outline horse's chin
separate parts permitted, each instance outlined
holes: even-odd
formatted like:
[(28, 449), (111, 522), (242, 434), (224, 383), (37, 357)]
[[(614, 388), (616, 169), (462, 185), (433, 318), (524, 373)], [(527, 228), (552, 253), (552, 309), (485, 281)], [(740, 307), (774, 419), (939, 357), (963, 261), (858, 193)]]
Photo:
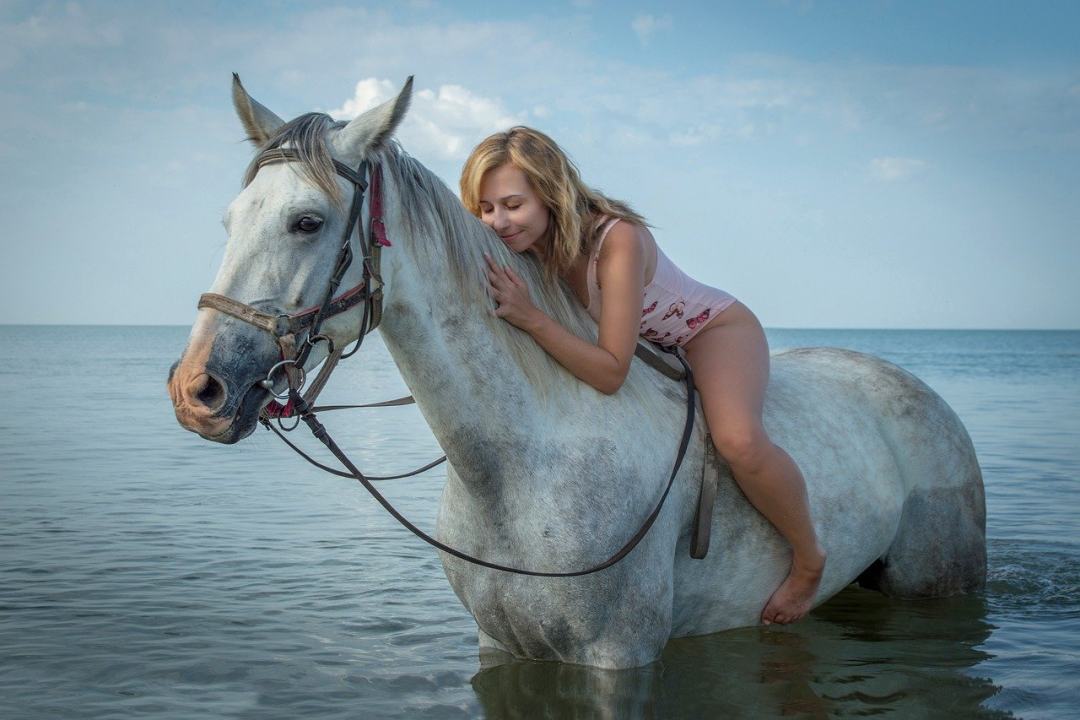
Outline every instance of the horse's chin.
[(234, 444), (252, 434), (257, 427), (260, 411), (270, 398), (270, 393), (259, 385), (252, 385), (245, 394), (230, 425), (220, 433), (213, 435), (200, 434), (204, 439), (224, 444)]

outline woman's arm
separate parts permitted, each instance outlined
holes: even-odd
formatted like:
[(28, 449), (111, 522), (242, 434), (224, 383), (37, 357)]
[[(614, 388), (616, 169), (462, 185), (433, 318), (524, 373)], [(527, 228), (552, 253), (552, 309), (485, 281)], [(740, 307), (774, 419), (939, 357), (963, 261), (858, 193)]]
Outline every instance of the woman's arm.
[(489, 280), (497, 304), (496, 315), (528, 332), (540, 346), (575, 376), (603, 393), (612, 394), (621, 386), (628, 374), (639, 332), (645, 272), (644, 244), (638, 234), (644, 230), (628, 222), (619, 222), (612, 227), (605, 240), (601, 260), (598, 264), (598, 279), (603, 289), (598, 341), (595, 345), (572, 334), (532, 304), (525, 284), (512, 270), (500, 267), (489, 259)]

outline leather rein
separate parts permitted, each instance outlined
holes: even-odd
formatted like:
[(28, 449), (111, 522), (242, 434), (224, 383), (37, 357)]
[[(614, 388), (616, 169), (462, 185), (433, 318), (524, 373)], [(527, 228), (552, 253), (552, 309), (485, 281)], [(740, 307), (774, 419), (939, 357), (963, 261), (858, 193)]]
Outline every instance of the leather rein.
[[(682, 375), (638, 344), (635, 354), (668, 377), (685, 380), (687, 391), (686, 419), (674, 466), (662, 495), (637, 532), (607, 560), (586, 569), (564, 572), (549, 572), (517, 568), (483, 560), (440, 542), (410, 522), (373, 486), (372, 481), (403, 478), (419, 474), (446, 461), (445, 455), (414, 471), (392, 476), (366, 476), (352, 463), (316, 417), (316, 412), (356, 408), (397, 406), (415, 403), (411, 396), (383, 402), (360, 405), (316, 406), (312, 405), (339, 361), (357, 353), (364, 339), (381, 321), (383, 282), (380, 273), (380, 249), (391, 246), (383, 223), (380, 166), (363, 161), (356, 171), (334, 159), (336, 172), (354, 185), (350, 211), (333, 271), (321, 304), (293, 313), (269, 313), (214, 292), (201, 295), (197, 308), (217, 310), (272, 334), (280, 349), (282, 358), (259, 384), (280, 399), (288, 399), (284, 406), (273, 399), (260, 413), (260, 422), (310, 463), (334, 475), (357, 480), (390, 515), (424, 542), (463, 561), (494, 570), (536, 577), (575, 577), (595, 573), (617, 564), (640, 543), (657, 518), (674, 483), (688, 447), (694, 424), (696, 396), (691, 369), (682, 356), (669, 350), (683, 366)], [(362, 302), (363, 308), (358, 337), (354, 348), (347, 353), (319, 330), (326, 319), (346, 312)], [(282, 431), (291, 432), (302, 420), (347, 470), (338, 470), (314, 460), (286, 438)], [(355, 225), (363, 250), (361, 283), (340, 295), (334, 296), (352, 262), (351, 237)], [(318, 342), (327, 342), (327, 358), (311, 386), (302, 393), (306, 380), (303, 365)], [(260, 168), (270, 163), (301, 161), (299, 154), (293, 149), (276, 148), (264, 151), (256, 161)], [(371, 195), (367, 235), (361, 216), (364, 197), (369, 185), (364, 176), (370, 175)], [(289, 388), (285, 394), (276, 394), (274, 377), (281, 370)], [(291, 427), (283, 425), (283, 418), (299, 417)], [(273, 427), (271, 420), (276, 420), (280, 428)]]

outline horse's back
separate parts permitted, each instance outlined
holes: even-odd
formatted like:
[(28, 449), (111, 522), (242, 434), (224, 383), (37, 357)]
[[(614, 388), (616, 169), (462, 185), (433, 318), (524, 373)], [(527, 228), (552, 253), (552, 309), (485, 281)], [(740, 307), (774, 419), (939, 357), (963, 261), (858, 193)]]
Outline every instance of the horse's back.
[(857, 420), (866, 432), (880, 436), (895, 456), (907, 490), (934, 487), (939, 488), (970, 484), (970, 469), (978, 467), (973, 446), (967, 431), (954, 411), (938, 394), (917, 377), (897, 365), (872, 355), (839, 348), (816, 347), (789, 350), (773, 356), (772, 363), (778, 393), (827, 394), (831, 414), (840, 411), (863, 416)]
[[(847, 426), (854, 437), (846, 439), (852, 447), (886, 446), (896, 473), (886, 489), (878, 478), (867, 478), (863, 489), (890, 504), (899, 492), (902, 502), (888, 549), (859, 581), (888, 593), (912, 596), (949, 595), (981, 588), (985, 578), (985, 503), (982, 476), (970, 437), (957, 415), (937, 393), (909, 372), (883, 359), (854, 351), (832, 348), (805, 348), (780, 353), (773, 357), (776, 402), (781, 406), (791, 402), (789, 394), (807, 394), (828, 405), (830, 413), (851, 413)], [(853, 498), (852, 509), (868, 507)], [(882, 466), (881, 473), (889, 476), (889, 466)]]

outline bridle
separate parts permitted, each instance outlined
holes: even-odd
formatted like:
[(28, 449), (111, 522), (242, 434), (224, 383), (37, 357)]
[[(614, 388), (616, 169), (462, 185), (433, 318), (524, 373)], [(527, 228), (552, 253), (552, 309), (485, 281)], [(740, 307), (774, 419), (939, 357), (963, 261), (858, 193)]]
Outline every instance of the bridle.
[[(635, 535), (608, 559), (587, 569), (565, 572), (548, 572), (516, 568), (479, 559), (436, 540), (409, 521), (373, 486), (372, 482), (413, 476), (445, 462), (444, 456), (412, 472), (384, 477), (365, 476), (340, 449), (316, 416), (317, 411), (402, 405), (414, 402), (411, 397), (364, 405), (318, 406), (312, 405), (338, 361), (356, 354), (365, 338), (381, 321), (383, 282), (380, 273), (380, 248), (392, 246), (385, 233), (381, 191), (381, 167), (363, 161), (356, 171), (334, 159), (336, 173), (354, 185), (350, 210), (334, 269), (320, 304), (297, 312), (272, 314), (214, 292), (200, 295), (198, 309), (213, 309), (259, 328), (273, 335), (281, 351), (281, 360), (272, 367), (260, 385), (274, 394), (274, 375), (282, 369), (288, 385), (287, 394), (274, 397), (289, 400), (284, 406), (272, 400), (260, 413), (260, 422), (310, 463), (332, 474), (357, 480), (399, 522), (424, 542), (459, 559), (490, 569), (531, 576), (548, 577), (573, 577), (591, 574), (615, 565), (637, 546), (657, 519), (683, 461), (693, 431), (696, 397), (691, 369), (682, 356), (672, 352), (684, 368), (681, 376), (639, 345), (635, 354), (671, 378), (686, 380), (687, 392), (686, 420), (676, 459), (664, 492)], [(323, 322), (360, 304), (364, 305), (355, 348), (346, 353), (320, 332)], [(282, 434), (296, 428), (301, 419), (348, 471), (334, 469), (312, 459)], [(354, 258), (350, 244), (355, 225), (362, 248), (362, 277), (360, 283), (340, 295), (334, 296)], [(306, 382), (303, 367), (315, 345), (325, 340), (329, 352), (316, 379), (306, 392), (301, 393)], [(274, 148), (261, 152), (256, 162), (259, 168), (271, 163), (300, 161), (299, 153), (292, 149)], [(372, 194), (369, 204), (368, 232), (365, 236), (361, 213), (369, 175)], [(281, 425), (282, 418), (299, 417), (292, 427)], [(280, 429), (270, 422), (277, 419)]]
[[(283, 369), (289, 388), (289, 401), (293, 391), (305, 385), (303, 365), (318, 342), (327, 342), (327, 358), (319, 374), (305, 395), (308, 403), (313, 402), (338, 362), (355, 354), (366, 336), (379, 325), (382, 313), (381, 248), (388, 246), (382, 212), (381, 169), (378, 165), (370, 172), (372, 195), (369, 211), (369, 232), (365, 236), (361, 214), (367, 182), (369, 164), (365, 159), (356, 171), (337, 160), (333, 160), (337, 174), (351, 182), (354, 187), (349, 213), (332, 273), (320, 304), (289, 314), (283, 313), (273, 314), (216, 293), (203, 293), (197, 307), (214, 309), (253, 325), (273, 335), (280, 349), (282, 359), (271, 368), (261, 385), (274, 394), (276, 372)], [(364, 304), (357, 342), (352, 351), (345, 353), (343, 348), (335, 348), (333, 341), (321, 332), (322, 325), (327, 319), (346, 312), (360, 303)], [(362, 278), (356, 286), (338, 296), (334, 296), (354, 259), (351, 241), (354, 225), (362, 242)], [(300, 154), (293, 149), (275, 148), (262, 152), (255, 161), (258, 168), (274, 163), (300, 161)], [(273, 402), (261, 416), (263, 420), (291, 416), (291, 407)], [(296, 340), (303, 337), (298, 348)]]

